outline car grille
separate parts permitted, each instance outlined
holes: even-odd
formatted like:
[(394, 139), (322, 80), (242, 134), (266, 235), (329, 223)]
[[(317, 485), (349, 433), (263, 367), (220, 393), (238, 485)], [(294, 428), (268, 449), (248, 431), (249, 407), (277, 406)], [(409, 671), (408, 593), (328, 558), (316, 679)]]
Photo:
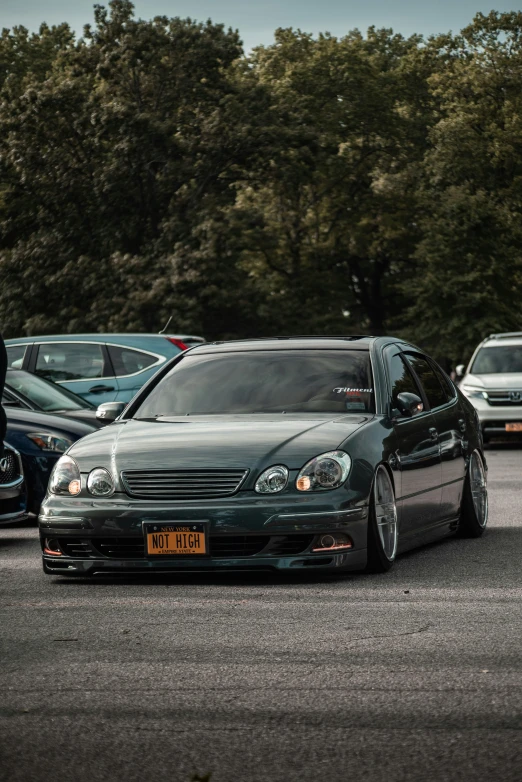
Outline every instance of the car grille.
[(269, 554), (276, 556), (289, 556), (301, 553), (308, 548), (314, 539), (315, 535), (308, 535), (302, 534), (300, 535), (291, 535), (272, 539), (272, 544), (270, 548)]
[(247, 475), (249, 470), (207, 469), (209, 470), (153, 470), (141, 471), (135, 470), (122, 472), (122, 482), (127, 493), (135, 498), (162, 500), (175, 499), (192, 499), (230, 496), (237, 492)]
[(522, 391), (518, 390), (500, 390), (498, 391), (487, 391), (487, 401), (492, 406), (522, 406)]
[(145, 555), (144, 541), (142, 537), (129, 537), (127, 538), (119, 537), (117, 538), (100, 538), (92, 540), (93, 547), (104, 557), (120, 559), (130, 559), (143, 558)]
[(228, 558), (250, 556), (257, 554), (263, 550), (269, 542), (270, 536), (266, 535), (256, 536), (244, 536), (210, 536), (210, 556), (220, 558)]
[[(299, 554), (306, 550), (314, 540), (314, 535), (300, 535), (282, 536), (258, 535), (210, 535), (210, 556), (216, 558), (229, 558), (253, 556), (262, 552), (267, 556), (289, 556)], [(113, 559), (139, 559), (145, 557), (145, 549), (143, 537), (120, 537), (112, 538), (106, 537), (90, 539), (70, 538), (60, 538), (58, 542), (61, 549), (66, 556), (73, 558), (103, 557)]]
[(9, 484), (17, 480), (20, 477), (20, 473), (17, 456), (11, 451), (5, 450), (4, 456), (0, 461), (0, 485)]
[(70, 557), (83, 558), (89, 557), (91, 553), (91, 547), (89, 541), (85, 541), (78, 538), (67, 538), (65, 539), (59, 539), (58, 543), (60, 548), (65, 555)]

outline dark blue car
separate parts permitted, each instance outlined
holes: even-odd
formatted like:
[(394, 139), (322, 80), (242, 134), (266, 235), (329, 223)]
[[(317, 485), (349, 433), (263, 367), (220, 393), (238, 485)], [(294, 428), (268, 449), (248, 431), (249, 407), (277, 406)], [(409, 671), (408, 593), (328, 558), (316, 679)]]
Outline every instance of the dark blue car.
[(18, 452), (7, 443), (4, 443), (4, 451), (0, 459), (0, 524), (10, 523), (21, 520), (26, 516), (26, 494), (21, 456)]
[(82, 422), (61, 416), (14, 407), (6, 406), (7, 422), (6, 442), (20, 453), (26, 480), (27, 498), (27, 511), (37, 514), (46, 492), (48, 482), (52, 469), (60, 457), (74, 442), (97, 429), (97, 425)]

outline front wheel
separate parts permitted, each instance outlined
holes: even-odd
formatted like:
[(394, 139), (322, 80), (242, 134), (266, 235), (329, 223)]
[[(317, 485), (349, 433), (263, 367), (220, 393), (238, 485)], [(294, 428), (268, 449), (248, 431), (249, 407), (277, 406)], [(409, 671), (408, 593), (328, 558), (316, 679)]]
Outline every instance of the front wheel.
[(368, 539), (367, 546), (368, 558), (366, 571), (375, 573), (388, 571), (392, 566), (396, 556), (398, 541), (398, 531), (396, 503), (393, 486), (389, 473), (383, 465), (379, 465), (375, 474), (370, 504), (370, 510), (368, 522)]
[(488, 519), (488, 499), (486, 473), (483, 460), (479, 451), (475, 450), (471, 455), (464, 487), (458, 532), (461, 537), (478, 538), (484, 533)]

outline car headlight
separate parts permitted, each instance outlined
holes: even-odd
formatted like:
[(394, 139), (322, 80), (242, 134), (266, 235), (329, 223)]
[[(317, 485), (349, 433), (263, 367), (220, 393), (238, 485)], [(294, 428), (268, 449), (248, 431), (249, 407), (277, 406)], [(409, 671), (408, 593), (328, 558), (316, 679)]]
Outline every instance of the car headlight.
[(51, 474), (49, 482), (49, 492), (53, 494), (62, 495), (78, 495), (81, 489), (81, 477), (79, 468), (76, 462), (71, 457), (64, 455), (57, 462)]
[(351, 459), (349, 455), (342, 451), (328, 452), (316, 457), (307, 463), (299, 473), (296, 482), (296, 488), (300, 491), (329, 490), (340, 487), (347, 479), (351, 466)]
[(64, 453), (74, 442), (60, 435), (52, 434), (47, 432), (41, 433), (36, 433), (29, 433), (25, 435), (32, 441), (32, 443), (45, 452), (60, 453)]
[(89, 474), (87, 481), (87, 489), (92, 496), (105, 497), (112, 495), (115, 490), (115, 486), (113, 478), (109, 471), (104, 468), (94, 468)]
[(281, 491), (287, 486), (289, 471), (285, 466), (280, 465), (276, 465), (265, 470), (258, 478), (255, 485), (255, 491), (259, 493), (276, 493)]
[(460, 389), (466, 397), (471, 398), (480, 398), (487, 399), (488, 397), (487, 393), (483, 387), (463, 385), (461, 385)]

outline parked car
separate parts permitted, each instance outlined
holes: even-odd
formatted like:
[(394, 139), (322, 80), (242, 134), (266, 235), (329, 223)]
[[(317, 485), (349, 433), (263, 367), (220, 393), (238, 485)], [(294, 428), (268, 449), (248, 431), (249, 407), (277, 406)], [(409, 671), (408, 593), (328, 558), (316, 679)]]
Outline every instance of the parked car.
[(33, 337), (6, 340), (8, 367), (25, 370), (52, 381), (75, 393), (94, 405), (115, 400), (128, 402), (149, 378), (171, 358), (194, 344), (204, 342), (202, 337), (186, 335), (169, 336), (154, 334), (115, 334), (104, 334), (62, 335)]
[(171, 360), (155, 375), (123, 412), (117, 403), (106, 404), (106, 418), (120, 418), (73, 445), (54, 470), (39, 519), (44, 569), (49, 574), (88, 575), (96, 573), (255, 568), (310, 571), (389, 570), (397, 554), (429, 541), (456, 533), (479, 538), (488, 520), (486, 465), (476, 411), (435, 362), (418, 349), (398, 339), (363, 337), (298, 337), (209, 344), (193, 348)]
[(8, 368), (2, 400), (4, 408), (16, 408), (51, 413), (91, 424), (97, 427), (101, 425), (96, 416), (96, 408), (81, 397), (51, 381), (25, 371)]
[(12, 447), (8, 443), (4, 443), (4, 452), (0, 460), (0, 525), (22, 520), (26, 515), (26, 497), (23, 468), (20, 454)]
[(6, 406), (7, 424), (6, 441), (21, 454), (26, 485), (28, 511), (37, 514), (46, 492), (49, 479), (52, 470), (62, 454), (78, 439), (97, 430), (97, 425), (86, 423), (47, 413)]
[(456, 373), (461, 376), (460, 389), (477, 410), (485, 441), (496, 435), (522, 435), (522, 332), (505, 333), (491, 334), (478, 345), (467, 367), (459, 365)]

